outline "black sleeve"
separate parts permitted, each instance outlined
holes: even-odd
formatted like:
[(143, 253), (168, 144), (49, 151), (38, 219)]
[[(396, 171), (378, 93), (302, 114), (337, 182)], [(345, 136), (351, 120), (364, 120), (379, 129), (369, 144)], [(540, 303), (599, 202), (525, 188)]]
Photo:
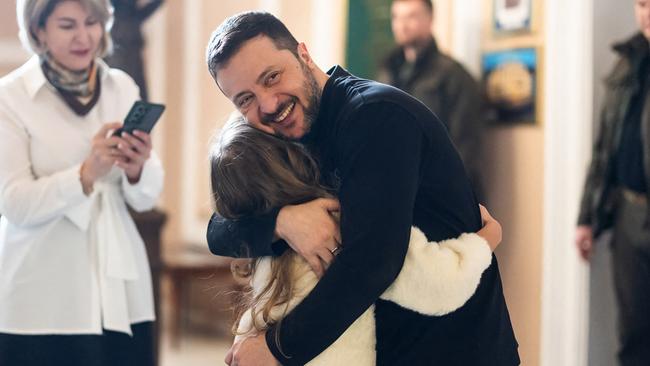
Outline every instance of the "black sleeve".
[(396, 105), (385, 103), (376, 103), (360, 109), (340, 133), (337, 142), (341, 183), (339, 194), (341, 213), (342, 250), (313, 291), (289, 314), (284, 318), (280, 326), (270, 328), (266, 335), (267, 344), (274, 355), (283, 365), (303, 365), (328, 347), (365, 311), (371, 306), (396, 278), (401, 269), (407, 252), (415, 199), (419, 181), (424, 135), (421, 128), (409, 113)]
[(281, 240), (273, 242), (276, 219), (279, 209), (276, 209), (265, 215), (243, 218), (236, 220), (231, 220), (223, 218), (216, 214), (213, 214), (208, 224), (207, 233), (207, 241), (211, 252), (216, 255), (238, 258), (255, 258), (265, 256), (280, 255), (288, 246), (285, 241)]

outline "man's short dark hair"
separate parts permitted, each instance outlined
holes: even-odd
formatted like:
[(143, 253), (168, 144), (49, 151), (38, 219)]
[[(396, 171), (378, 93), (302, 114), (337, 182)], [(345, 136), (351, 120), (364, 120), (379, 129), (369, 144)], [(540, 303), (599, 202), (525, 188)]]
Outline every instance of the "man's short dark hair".
[(216, 80), (217, 69), (228, 62), (232, 57), (242, 46), (247, 41), (260, 35), (268, 36), (278, 50), (289, 50), (298, 58), (297, 48), (299, 44), (294, 37), (282, 22), (270, 13), (255, 11), (248, 11), (231, 16), (218, 26), (212, 34), (206, 50), (206, 58), (208, 69), (214, 79)]
[[(434, 11), (434, 5), (432, 0), (418, 0), (420, 1), (425, 4), (425, 5), (430, 12), (432, 15)], [(393, 4), (395, 2), (412, 1), (413, 0), (393, 0)]]

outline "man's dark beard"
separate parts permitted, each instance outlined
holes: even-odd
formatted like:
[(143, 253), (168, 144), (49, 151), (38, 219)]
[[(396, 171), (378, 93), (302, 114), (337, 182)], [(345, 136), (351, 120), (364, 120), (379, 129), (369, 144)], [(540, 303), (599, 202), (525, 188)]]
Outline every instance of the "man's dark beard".
[[(304, 109), (304, 121), (305, 135), (309, 132), (318, 115), (320, 107), (320, 101), (322, 92), (313, 74), (302, 61), (299, 60), (305, 81), (303, 84), (303, 88), (304, 92), (307, 97), (307, 104)], [(262, 121), (265, 125), (272, 126), (276, 119), (287, 107), (293, 103), (298, 104), (299, 100), (294, 96), (279, 105), (275, 113), (271, 114), (266, 114), (262, 116)], [(287, 138), (285, 135), (281, 137)]]
[(322, 94), (322, 91), (319, 86), (316, 79), (311, 71), (301, 62), (303, 73), (306, 80), (303, 87), (308, 98), (308, 105), (304, 112), (305, 134), (306, 134), (310, 131), (313, 124), (317, 118), (320, 108), (320, 102)]

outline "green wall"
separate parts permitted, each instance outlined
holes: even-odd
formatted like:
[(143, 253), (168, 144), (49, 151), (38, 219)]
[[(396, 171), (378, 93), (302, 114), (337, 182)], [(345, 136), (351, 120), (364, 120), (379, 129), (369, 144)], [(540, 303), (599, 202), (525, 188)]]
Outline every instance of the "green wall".
[(348, 30), (346, 42), (346, 67), (349, 71), (358, 76), (372, 79), (376, 74), (377, 67), (394, 45), (390, 22), (390, 6), (391, 0), (348, 0)]

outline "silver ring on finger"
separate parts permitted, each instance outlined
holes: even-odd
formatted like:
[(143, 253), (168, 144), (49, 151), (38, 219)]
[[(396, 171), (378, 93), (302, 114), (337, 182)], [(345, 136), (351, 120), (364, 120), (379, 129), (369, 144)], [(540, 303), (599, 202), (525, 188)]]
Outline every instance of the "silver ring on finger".
[(335, 255), (336, 256), (340, 250), (341, 248), (342, 247), (338, 246), (333, 249), (330, 249), (330, 253), (331, 251), (332, 255)]

